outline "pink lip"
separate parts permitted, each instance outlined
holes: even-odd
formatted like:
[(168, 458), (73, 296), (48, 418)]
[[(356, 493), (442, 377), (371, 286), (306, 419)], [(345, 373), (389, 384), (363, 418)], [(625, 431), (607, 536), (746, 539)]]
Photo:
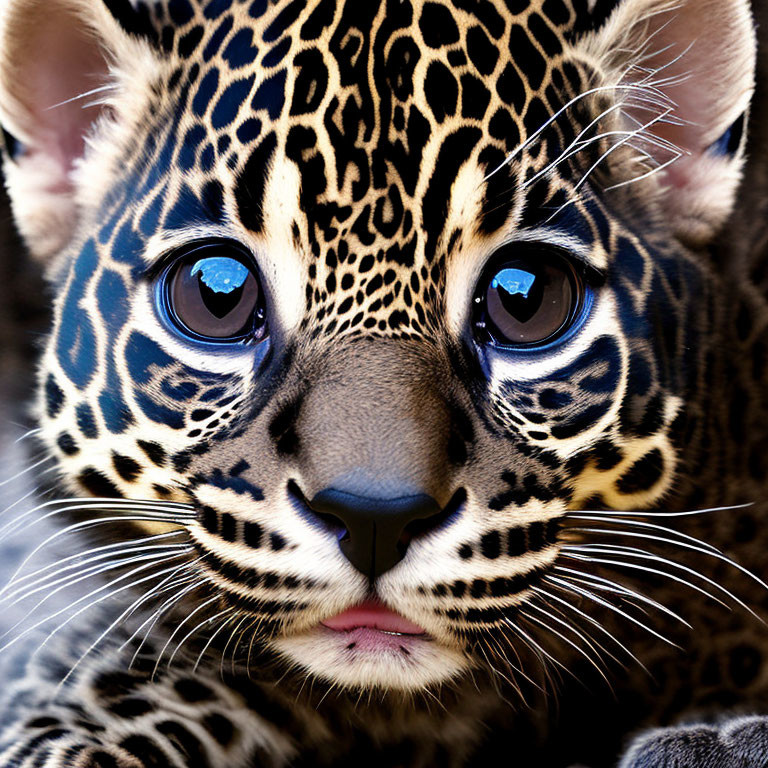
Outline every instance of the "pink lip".
[(378, 601), (369, 600), (321, 622), (327, 628), (341, 632), (347, 632), (357, 629), (368, 629), (405, 635), (422, 635), (426, 634), (425, 630), (421, 627), (392, 611)]

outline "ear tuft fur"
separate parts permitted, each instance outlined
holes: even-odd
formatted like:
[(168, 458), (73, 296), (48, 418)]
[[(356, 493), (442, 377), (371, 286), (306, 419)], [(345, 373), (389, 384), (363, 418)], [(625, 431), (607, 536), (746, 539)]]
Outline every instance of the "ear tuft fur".
[[(581, 51), (593, 61), (602, 78), (601, 86), (616, 87), (616, 98), (623, 102), (620, 128), (631, 131), (643, 125), (643, 147), (659, 172), (649, 175), (649, 182), (658, 186), (662, 199), (662, 209), (677, 237), (694, 246), (704, 245), (719, 231), (733, 207), (744, 160), (743, 125), (754, 88), (756, 61), (756, 41), (749, 0), (623, 0), (602, 27), (581, 39)], [(724, 139), (732, 125), (732, 134)]]

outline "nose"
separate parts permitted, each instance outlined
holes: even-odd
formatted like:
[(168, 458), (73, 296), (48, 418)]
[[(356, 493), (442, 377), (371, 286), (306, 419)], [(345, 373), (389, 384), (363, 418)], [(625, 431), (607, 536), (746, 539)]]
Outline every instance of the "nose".
[(419, 533), (424, 533), (438, 526), (449, 517), (455, 507), (454, 498), (444, 510), (435, 499), (425, 494), (406, 495), (394, 498), (371, 498), (332, 488), (328, 488), (317, 493), (309, 503), (309, 507), (327, 526), (344, 528), (345, 532), (340, 538), (339, 545), (342, 552), (352, 565), (372, 581), (393, 567), (402, 560), (413, 537)]

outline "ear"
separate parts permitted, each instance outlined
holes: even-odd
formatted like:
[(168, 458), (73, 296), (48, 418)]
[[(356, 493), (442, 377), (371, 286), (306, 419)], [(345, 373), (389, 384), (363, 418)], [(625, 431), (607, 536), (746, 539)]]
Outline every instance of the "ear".
[(746, 115), (754, 87), (756, 60), (756, 37), (748, 0), (623, 0), (604, 25), (582, 41), (583, 49), (603, 74), (603, 85), (616, 86), (616, 98), (624, 104), (621, 114), (626, 131), (642, 127), (649, 140), (641, 140), (642, 151), (648, 153), (652, 174), (665, 213), (676, 236), (693, 246), (704, 245), (718, 232), (733, 208), (744, 161)]
[(18, 227), (32, 254), (44, 260), (61, 250), (72, 237), (78, 225), (81, 185), (77, 176), (91, 147), (99, 137), (108, 135), (127, 110), (124, 92), (131, 90), (127, 71), (145, 73), (155, 59), (151, 44), (138, 36), (139, 19), (132, 29), (123, 0), (108, 0), (120, 13), (112, 14), (101, 0), (4, 0), (0, 13), (0, 116), (5, 146), (4, 171)]

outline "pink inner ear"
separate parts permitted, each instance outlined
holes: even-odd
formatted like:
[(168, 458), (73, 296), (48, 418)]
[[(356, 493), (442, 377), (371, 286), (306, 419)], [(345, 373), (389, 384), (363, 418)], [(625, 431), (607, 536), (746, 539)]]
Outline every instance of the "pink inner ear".
[(89, 32), (84, 21), (75, 14), (51, 3), (52, 8), (45, 8), (24, 43), (16, 49), (21, 60), (17, 62), (17, 71), (27, 84), (25, 91), (25, 106), (29, 109), (33, 123), (30, 132), (33, 142), (28, 150), (45, 154), (54, 159), (61, 168), (62, 177), (57, 184), (67, 184), (67, 176), (75, 160), (84, 154), (84, 137), (100, 112), (100, 106), (87, 106), (100, 98), (100, 93), (76, 98), (106, 83), (108, 72), (106, 61), (97, 41)]
[[(651, 21), (650, 35), (643, 66), (659, 72), (650, 79), (662, 81), (659, 88), (675, 104), (673, 116), (684, 122), (680, 125), (657, 123), (651, 128), (652, 132), (694, 155), (700, 154), (722, 135), (747, 106), (747, 95), (752, 86), (754, 55), (751, 23), (747, 4), (736, 0), (689, 0), (655, 17)], [(645, 122), (652, 118), (651, 112), (638, 115)]]

